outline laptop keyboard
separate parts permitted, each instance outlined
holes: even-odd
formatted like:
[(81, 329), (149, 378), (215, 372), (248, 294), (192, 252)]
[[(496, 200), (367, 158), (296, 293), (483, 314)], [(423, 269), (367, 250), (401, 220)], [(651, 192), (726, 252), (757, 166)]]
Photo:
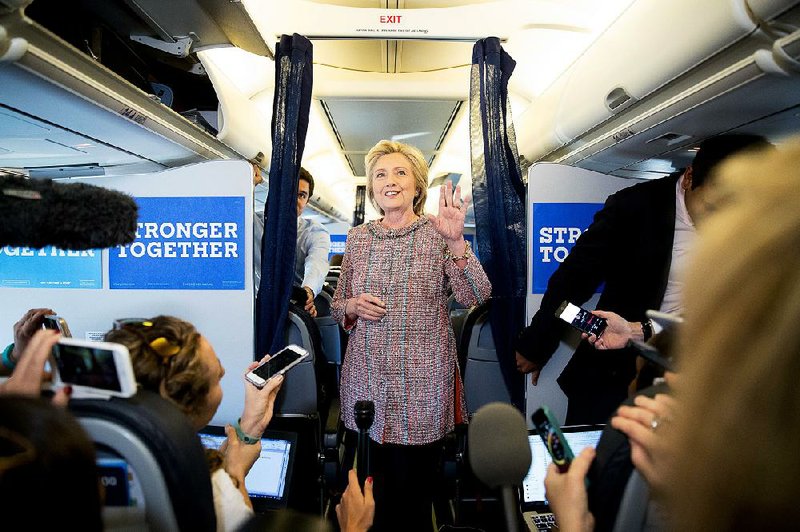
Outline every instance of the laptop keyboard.
[(547, 513), (525, 512), (524, 517), (529, 529), (532, 532), (548, 532), (555, 529), (556, 525), (555, 518), (553, 513)]

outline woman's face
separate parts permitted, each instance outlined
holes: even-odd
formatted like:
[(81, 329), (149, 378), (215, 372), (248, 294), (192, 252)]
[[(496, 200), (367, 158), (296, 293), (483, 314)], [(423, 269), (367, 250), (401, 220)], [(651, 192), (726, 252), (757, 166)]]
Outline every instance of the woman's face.
[(220, 382), (225, 373), (225, 371), (212, 346), (205, 338), (201, 336), (199, 341), (198, 354), (202, 363), (206, 370), (210, 385), (206, 403), (203, 409), (197, 414), (193, 420), (194, 427), (198, 430), (206, 426), (215, 414), (221, 402), (223, 395), (222, 388)]
[(385, 213), (394, 212), (401, 212), (413, 209), (413, 204), (416, 194), (415, 179), (412, 170), (412, 166), (408, 158), (401, 153), (394, 152), (380, 157), (376, 162), (371, 175), (373, 192), (376, 202)]

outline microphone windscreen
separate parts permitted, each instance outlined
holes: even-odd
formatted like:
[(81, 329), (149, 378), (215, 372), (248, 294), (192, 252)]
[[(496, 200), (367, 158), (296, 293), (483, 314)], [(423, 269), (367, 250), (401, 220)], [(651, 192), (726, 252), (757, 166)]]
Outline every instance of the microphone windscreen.
[(469, 462), (476, 477), (491, 488), (502, 486), (519, 485), (529, 470), (531, 459), (531, 453), (528, 441), (528, 432), (524, 417), (516, 408), (506, 403), (494, 402), (481, 407), (474, 415), (468, 429)]
[(134, 241), (139, 210), (133, 198), (120, 192), (82, 183), (57, 183), (50, 180), (26, 179), (14, 176), (0, 177), (0, 246), (22, 246), (34, 248), (49, 246), (72, 250), (98, 249), (128, 244)]
[(360, 400), (355, 402), (354, 411), (354, 417), (356, 425), (359, 429), (368, 430), (372, 425), (374, 421), (374, 402), (367, 400)]

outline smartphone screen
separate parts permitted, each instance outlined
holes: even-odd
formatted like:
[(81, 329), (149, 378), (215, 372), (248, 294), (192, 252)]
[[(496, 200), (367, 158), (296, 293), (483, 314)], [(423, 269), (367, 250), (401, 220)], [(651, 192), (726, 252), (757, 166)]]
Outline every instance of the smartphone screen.
[(607, 320), (565, 300), (556, 312), (556, 316), (560, 318), (582, 332), (593, 335), (600, 338), (607, 325)]
[(532, 420), (552, 459), (561, 473), (568, 471), (571, 461), (575, 458), (566, 439), (560, 429), (557, 421), (551, 411), (545, 405), (535, 411), (532, 416)]
[(108, 349), (58, 343), (53, 346), (53, 353), (58, 369), (60, 379), (65, 383), (118, 392), (122, 392), (122, 387), (118, 377), (117, 369), (113, 351)]
[(266, 381), (288, 367), (290, 365), (304, 356), (304, 353), (297, 351), (290, 347), (288, 347), (278, 352), (265, 363), (254, 369), (252, 373)]

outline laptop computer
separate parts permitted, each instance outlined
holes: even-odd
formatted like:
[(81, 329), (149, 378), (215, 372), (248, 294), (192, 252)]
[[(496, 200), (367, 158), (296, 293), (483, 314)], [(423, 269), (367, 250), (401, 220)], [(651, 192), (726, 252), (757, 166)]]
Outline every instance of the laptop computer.
[[(290, 484), (297, 443), (297, 433), (270, 430), (266, 430), (262, 436), (261, 445), (261, 453), (245, 479), (245, 483), (255, 511), (285, 508), (287, 504)], [(226, 439), (223, 427), (208, 426), (198, 433), (205, 448), (218, 449)]]
[[(528, 472), (524, 479), (520, 488), (520, 503), (525, 523), (531, 531), (545, 532), (555, 527), (555, 522), (547, 501), (545, 495), (544, 481), (551, 459), (543, 442), (536, 430), (528, 430), (528, 441), (531, 451), (531, 464)], [(577, 426), (566, 426), (561, 428), (573, 452), (576, 456), (587, 446), (596, 447), (597, 443), (600, 438), (604, 425), (581, 425)]]

